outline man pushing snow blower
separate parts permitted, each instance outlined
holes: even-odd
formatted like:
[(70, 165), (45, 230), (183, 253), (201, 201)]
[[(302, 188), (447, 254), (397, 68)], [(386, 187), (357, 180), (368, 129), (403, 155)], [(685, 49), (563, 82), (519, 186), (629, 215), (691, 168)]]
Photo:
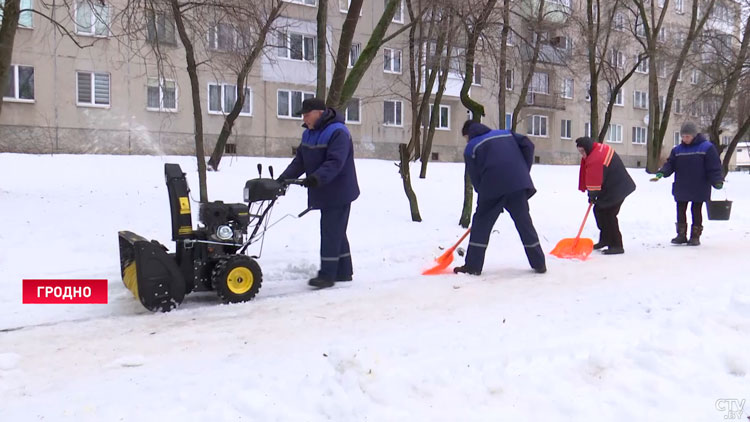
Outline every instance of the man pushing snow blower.
[(352, 138), (344, 122), (344, 116), (332, 108), (327, 108), (324, 102), (316, 97), (303, 101), (301, 112), (305, 129), (295, 157), (285, 171), (280, 175), (279, 180), (295, 179), (306, 173), (303, 185), (308, 188), (308, 208), (321, 210), (320, 228), (321, 232), (321, 265), (317, 276), (309, 280), (308, 284), (313, 287), (324, 288), (333, 286), (335, 282), (352, 281), (353, 269), (349, 242), (346, 234), (351, 204), (360, 194), (353, 157)]
[(523, 243), (529, 263), (537, 273), (546, 273), (546, 265), (544, 255), (529, 212), (528, 199), (536, 193), (529, 173), (533, 162), (534, 145), (527, 137), (507, 130), (492, 130), (483, 124), (467, 120), (462, 129), (462, 134), (468, 141), (464, 154), (467, 172), (478, 195), (476, 212), (473, 217), (469, 246), (466, 255), (465, 265), (454, 268), (454, 273), (481, 274), (484, 262), (484, 258), (491, 231), (497, 219), (503, 210), (507, 210), (513, 220)]

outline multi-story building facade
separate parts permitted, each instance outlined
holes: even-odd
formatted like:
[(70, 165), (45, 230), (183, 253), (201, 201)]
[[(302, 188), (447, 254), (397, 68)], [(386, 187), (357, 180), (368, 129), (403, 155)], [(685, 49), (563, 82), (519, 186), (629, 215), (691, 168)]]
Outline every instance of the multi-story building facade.
[[(55, 19), (81, 44), (92, 46), (81, 49), (48, 22), (27, 12), (22, 15), (15, 40), (10, 79), (4, 93), (0, 127), (0, 151), (36, 153), (194, 154), (191, 92), (182, 49), (171, 19), (155, 13), (147, 25), (158, 28), (159, 45), (169, 50), (169, 64), (157, 63), (148, 50), (148, 30), (141, 41), (111, 35), (123, 32), (118, 22), (101, 21), (116, 14), (117, 0), (92, 8), (90, 1), (73, 2), (72, 10), (58, 6)], [(301, 116), (294, 114), (304, 99), (315, 95), (316, 0), (288, 0), (277, 26), (284, 29), (273, 34), (270, 44), (249, 75), (246, 101), (233, 129), (227, 152), (242, 155), (288, 156), (299, 143)], [(344, 114), (353, 136), (357, 157), (397, 159), (398, 144), (408, 142), (411, 128), (407, 31), (387, 42), (366, 73)], [(549, 60), (540, 60), (516, 130), (528, 134), (535, 144), (538, 163), (574, 163), (580, 160), (573, 139), (589, 133), (586, 72)], [(607, 139), (630, 167), (646, 165), (646, 117), (648, 113), (648, 83), (645, 68), (639, 70), (618, 95)], [(204, 48), (214, 65), (199, 67), (200, 90), (206, 148), (209, 154), (236, 95), (235, 75), (222, 65), (222, 44), (228, 41), (219, 22), (205, 34)], [(491, 58), (480, 50), (470, 95), (486, 107), (485, 123), (496, 127), (511, 115), (498, 116), (497, 91), (504, 88), (509, 95), (506, 108), (509, 112), (517, 101), (523, 74), (521, 42), (511, 37), (509, 43), (518, 56), (506, 75), (497, 75)], [(461, 73), (454, 70), (449, 75), (447, 87), (441, 102), (432, 158), (439, 160), (461, 160), (464, 141), (459, 132), (467, 113), (460, 100)], [(356, 61), (384, 9), (384, 0), (365, 0), (349, 61)], [(328, 43), (334, 51), (345, 18), (348, 1), (329, 2)], [(665, 152), (677, 141), (679, 126), (689, 116), (683, 103), (674, 106)], [(680, 0), (669, 5), (668, 22), (677, 26), (689, 12)], [(572, 35), (561, 32), (554, 45), (544, 45), (545, 50), (573, 49)], [(408, 23), (408, 16), (402, 2), (391, 24), (390, 33)], [(326, 56), (329, 82), (333, 66), (332, 53)], [(21, 0), (22, 8), (33, 8), (38, 0)], [(680, 83), (689, 91), (692, 81), (685, 77)], [(576, 7), (567, 0), (555, 0), (565, 7)], [(623, 53), (623, 61), (636, 53)]]

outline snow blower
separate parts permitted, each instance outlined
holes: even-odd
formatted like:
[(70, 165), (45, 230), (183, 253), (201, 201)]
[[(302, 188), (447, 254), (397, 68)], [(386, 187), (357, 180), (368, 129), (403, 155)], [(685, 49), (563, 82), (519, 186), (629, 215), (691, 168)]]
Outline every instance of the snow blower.
[(199, 211), (200, 225), (195, 230), (192, 226), (189, 192), (186, 178), (179, 165), (167, 163), (164, 168), (171, 212), (172, 230), (172, 239), (176, 244), (175, 253), (169, 253), (167, 248), (155, 240), (150, 240), (129, 231), (118, 232), (119, 242), (121, 273), (124, 284), (148, 310), (167, 312), (177, 307), (183, 300), (185, 295), (193, 291), (214, 290), (225, 303), (245, 302), (255, 297), (261, 287), (262, 272), (256, 260), (260, 257), (244, 254), (249, 245), (262, 240), (267, 229), (271, 210), (279, 197), (284, 195), (291, 184), (301, 184), (300, 180), (277, 181), (273, 179), (273, 169), (269, 168), (271, 178), (261, 178), (262, 167), (258, 164), (259, 178), (246, 181), (244, 192), (244, 203), (231, 204), (220, 201), (201, 203)]

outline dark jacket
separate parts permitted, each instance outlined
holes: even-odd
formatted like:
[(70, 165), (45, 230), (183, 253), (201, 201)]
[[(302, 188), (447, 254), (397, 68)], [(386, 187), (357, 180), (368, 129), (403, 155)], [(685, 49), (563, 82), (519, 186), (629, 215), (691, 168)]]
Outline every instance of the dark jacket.
[(579, 190), (589, 192), (589, 198), (595, 198), (598, 207), (605, 208), (613, 206), (622, 201), (636, 189), (636, 185), (628, 173), (621, 159), (611, 146), (591, 141), (588, 137), (581, 145), (587, 153), (587, 157), (582, 159), (579, 176)]
[(673, 148), (668, 159), (659, 171), (666, 177), (675, 172), (675, 179), (672, 189), (672, 193), (676, 201), (691, 201), (704, 202), (710, 200), (711, 186), (724, 180), (719, 155), (714, 145), (705, 138), (703, 134), (697, 134), (691, 144), (681, 144)]
[(486, 200), (500, 197), (512, 192), (523, 190), (527, 192), (527, 197), (531, 197), (536, 191), (529, 173), (533, 162), (534, 152), (534, 144), (526, 137), (507, 130), (491, 130), (486, 126), (479, 123), (473, 123), (468, 130), (469, 141), (464, 152), (465, 164), (473, 185), (479, 196), (479, 200)]
[(280, 179), (292, 179), (300, 177), (303, 172), (310, 178), (316, 178), (319, 186), (308, 188), (308, 206), (317, 209), (345, 206), (355, 200), (360, 194), (353, 157), (353, 147), (351, 135), (344, 123), (344, 116), (332, 108), (328, 108), (321, 116), (312, 129), (307, 128), (303, 134), (301, 143), (296, 152), (296, 156), (284, 172), (280, 175)]

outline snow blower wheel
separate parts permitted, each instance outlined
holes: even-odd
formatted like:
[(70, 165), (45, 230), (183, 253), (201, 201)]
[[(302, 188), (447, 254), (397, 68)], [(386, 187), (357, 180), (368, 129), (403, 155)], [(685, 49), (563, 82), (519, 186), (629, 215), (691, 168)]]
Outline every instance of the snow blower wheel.
[(224, 259), (220, 260), (215, 267), (212, 274), (212, 284), (219, 297), (226, 303), (235, 303), (248, 301), (255, 297), (261, 288), (262, 278), (262, 273), (260, 267), (256, 261), (245, 255), (234, 255)]

